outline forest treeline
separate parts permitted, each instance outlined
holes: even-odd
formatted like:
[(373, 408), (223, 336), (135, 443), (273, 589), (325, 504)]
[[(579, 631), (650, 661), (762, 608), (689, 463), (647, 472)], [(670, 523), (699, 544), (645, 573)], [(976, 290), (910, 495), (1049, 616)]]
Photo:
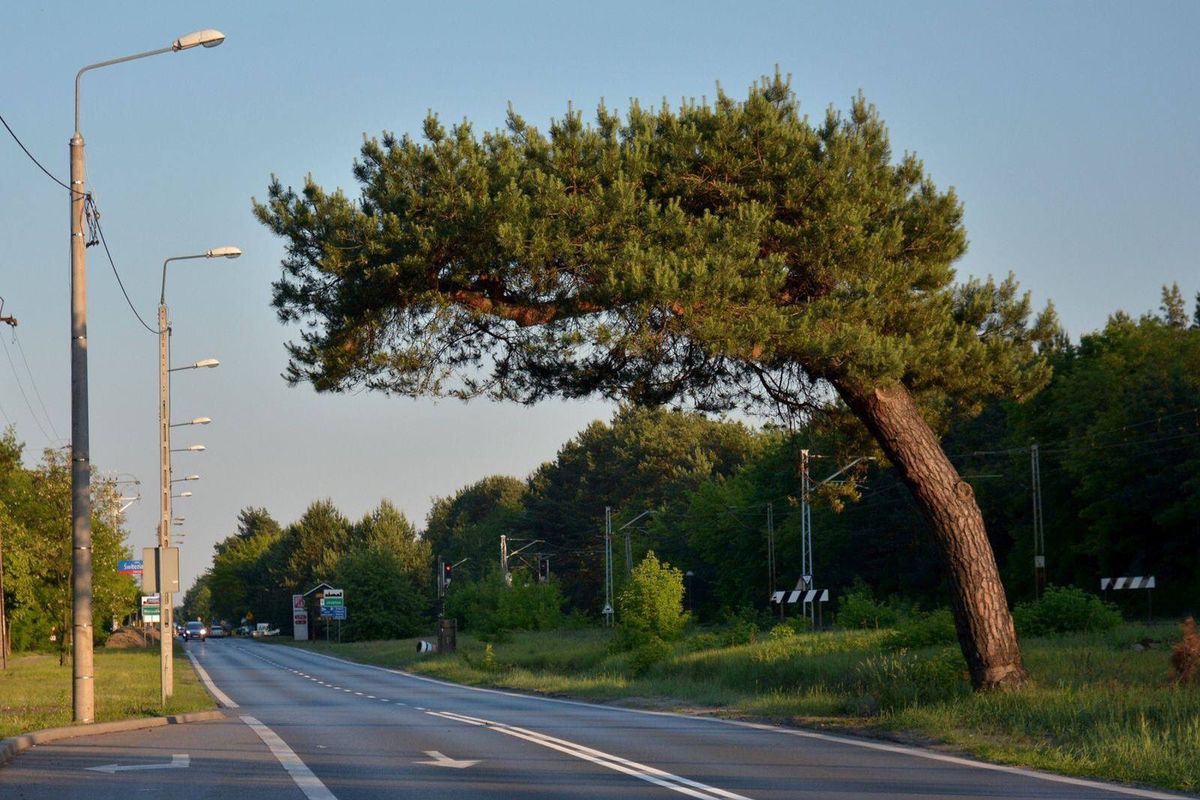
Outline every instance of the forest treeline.
[[(800, 575), (799, 453), (809, 450), (811, 478), (817, 483), (856, 457), (875, 455), (832, 411), (795, 430), (765, 429), (678, 411), (623, 406), (610, 421), (593, 422), (529, 477), (490, 476), (435, 501), (421, 531), (388, 501), (357, 521), (344, 516), (329, 500), (315, 500), (298, 520), (283, 525), (262, 508), (243, 509), (234, 530), (215, 547), (212, 566), (183, 598), (186, 616), (237, 622), (247, 616), (288, 628), (291, 596), (323, 581), (344, 587), (350, 611), (342, 638), (404, 637), (426, 631), (437, 610), (435, 572), (439, 557), (455, 564), (448, 605), (468, 627), (484, 613), (498, 614), (499, 625), (546, 626), (561, 612), (596, 617), (603, 604), (605, 510), (611, 509), (617, 590), (626, 576), (626, 533), (633, 564), (649, 551), (689, 575), (686, 603), (700, 622), (720, 620), (726, 612), (766, 608), (771, 589), (792, 589)], [(1034, 597), (1032, 444), (1038, 447), (1048, 581), (1096, 592), (1101, 577), (1155, 575), (1154, 613), (1196, 613), (1200, 578), (1200, 302), (1191, 316), (1178, 289), (1164, 290), (1162, 309), (1138, 318), (1116, 312), (1104, 327), (1073, 344), (1062, 338), (1048, 346), (1054, 376), (1047, 387), (1024, 404), (996, 403), (950, 424), (943, 439), (953, 461), (977, 493), (1012, 604)], [(946, 604), (945, 578), (925, 522), (894, 472), (883, 462), (865, 462), (813, 495), (814, 583), (837, 597), (856, 589), (933, 607)], [(11, 428), (0, 440), (0, 528), (4, 595), (13, 649), (65, 649), (70, 625), (70, 474), (65, 452), (51, 449), (31, 465)], [(93, 523), (96, 639), (137, 610), (137, 585), (115, 571), (117, 560), (130, 557), (119, 515), (120, 487), (99, 474), (93, 481), (97, 509)], [(499, 574), (501, 535), (508, 537), (514, 586), (510, 598)], [(1132, 616), (1145, 613), (1145, 593), (1109, 593)], [(538, 559), (548, 559), (552, 584), (537, 591)], [(776, 581), (768, 574), (768, 526), (775, 534)]]
[[(217, 546), (212, 568), (187, 596), (187, 614), (239, 620), (247, 611), (286, 626), (290, 597), (325, 580), (345, 588), (350, 615), (343, 636), (374, 638), (415, 634), (435, 612), (437, 560), (457, 564), (449, 591), (451, 612), (497, 604), (501, 536), (506, 536), (518, 590), (536, 581), (539, 563), (548, 560), (552, 584), (561, 592), (562, 611), (596, 617), (603, 605), (605, 509), (612, 514), (614, 572), (618, 586), (647, 551), (687, 573), (688, 605), (700, 622), (748, 608), (766, 608), (771, 590), (792, 589), (801, 575), (800, 453), (807, 449), (814, 484), (857, 457), (878, 455), (846, 429), (835, 408), (795, 430), (764, 429), (687, 412), (629, 406), (587, 427), (529, 477), (489, 476), (435, 501), (421, 532), (387, 502), (358, 522), (348, 520), (327, 500), (315, 501), (300, 519), (283, 527), (263, 509), (243, 510), (237, 530)], [(1034, 597), (1032, 445), (1037, 445), (1048, 583), (1098, 591), (1100, 577), (1154, 575), (1156, 613), (1196, 611), (1200, 569), (1200, 305), (1190, 317), (1179, 289), (1170, 287), (1159, 312), (1135, 319), (1121, 312), (1076, 345), (1062, 337), (1046, 346), (1055, 375), (1047, 388), (1023, 404), (995, 403), (949, 424), (944, 440), (953, 461), (977, 493), (1012, 604)], [(836, 598), (854, 588), (930, 606), (946, 605), (945, 577), (925, 521), (894, 472), (882, 461), (868, 461), (813, 494), (813, 582)], [(1143, 593), (1111, 594), (1130, 614), (1145, 613)], [(768, 572), (768, 528), (773, 530), (776, 573), (773, 585)], [(529, 624), (546, 625), (545, 613), (537, 612)]]

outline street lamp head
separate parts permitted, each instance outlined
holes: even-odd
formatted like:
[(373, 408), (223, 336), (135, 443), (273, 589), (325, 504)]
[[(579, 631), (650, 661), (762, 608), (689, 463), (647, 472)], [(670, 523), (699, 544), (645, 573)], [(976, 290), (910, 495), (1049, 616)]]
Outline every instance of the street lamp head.
[(184, 491), (174, 497), (184, 498), (193, 496), (193, 492), (189, 491)]
[(210, 48), (220, 45), (226, 39), (224, 34), (214, 29), (204, 29), (181, 36), (172, 43), (172, 50), (179, 51), (189, 49), (199, 46)]
[(183, 480), (190, 481), (199, 480), (200, 478), (199, 474), (187, 475)]
[(205, 451), (206, 447), (204, 445), (196, 444), (198, 445), (193, 445), (185, 449), (189, 451), (194, 452), (198, 452)]
[(211, 418), (205, 417), (198, 417), (193, 419), (192, 419), (190, 424), (197, 425), (204, 425), (209, 424), (212, 422)]
[(195, 362), (192, 366), (195, 368), (214, 368), (220, 365), (219, 359), (211, 358), (206, 358)]
[(224, 246), (211, 249), (206, 253), (206, 257), (211, 258), (218, 258), (222, 257), (232, 259), (240, 257), (243, 254), (240, 248), (232, 246)]

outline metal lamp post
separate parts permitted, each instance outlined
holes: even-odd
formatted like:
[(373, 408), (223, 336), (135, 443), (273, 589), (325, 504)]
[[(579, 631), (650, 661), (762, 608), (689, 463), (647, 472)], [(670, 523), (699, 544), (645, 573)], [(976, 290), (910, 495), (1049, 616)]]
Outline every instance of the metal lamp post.
[(197, 46), (212, 47), (219, 45), (226, 37), (218, 31), (207, 28), (178, 38), (168, 47), (88, 65), (79, 70), (75, 79), (74, 132), (69, 144), (70, 166), (71, 338), (72, 514), (72, 568), (73, 718), (76, 723), (94, 722), (93, 632), (92, 625), (92, 555), (90, 477), (90, 452), (88, 418), (86, 249), (83, 232), (86, 206), (84, 140), (80, 132), (80, 82), (84, 72), (159, 54), (193, 48)]
[[(165, 297), (165, 284), (168, 264), (175, 261), (209, 258), (238, 258), (242, 251), (235, 247), (219, 247), (200, 254), (167, 258), (163, 263), (158, 320), (159, 342), (159, 440), (160, 462), (160, 519), (158, 533), (158, 545), (163, 553), (170, 547), (172, 521), (171, 508), (171, 461), (170, 428), (174, 427), (170, 421), (170, 373), (179, 370), (216, 368), (220, 361), (211, 358), (199, 360), (187, 366), (172, 369), (169, 364), (170, 325)], [(160, 661), (161, 699), (164, 705), (167, 698), (173, 694), (173, 606), (171, 594), (160, 580), (159, 588), (162, 598), (160, 621)], [(198, 417), (185, 424), (207, 424), (212, 421), (206, 417)], [(200, 452), (206, 448), (202, 445), (193, 445), (179, 451)]]

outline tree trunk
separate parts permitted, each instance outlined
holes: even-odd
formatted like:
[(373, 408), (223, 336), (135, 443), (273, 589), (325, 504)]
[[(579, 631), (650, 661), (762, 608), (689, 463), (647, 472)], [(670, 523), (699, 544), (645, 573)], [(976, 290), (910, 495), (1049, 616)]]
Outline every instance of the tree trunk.
[(931, 523), (950, 578), (953, 610), (959, 642), (967, 663), (972, 684), (978, 690), (1014, 687), (1024, 684), (1029, 678), (1023, 666), (1012, 617), (986, 530), (972, 487), (961, 479), (906, 387), (900, 384), (886, 387), (862, 387), (846, 381), (833, 381), (841, 397), (874, 436)]

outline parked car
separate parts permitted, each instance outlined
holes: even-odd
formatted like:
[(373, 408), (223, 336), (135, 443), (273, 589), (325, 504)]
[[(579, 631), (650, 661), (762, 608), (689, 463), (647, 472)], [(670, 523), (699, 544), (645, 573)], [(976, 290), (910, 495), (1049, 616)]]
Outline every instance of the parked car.
[(197, 621), (188, 621), (182, 634), (183, 640), (198, 639), (205, 642), (209, 632), (203, 622)]

